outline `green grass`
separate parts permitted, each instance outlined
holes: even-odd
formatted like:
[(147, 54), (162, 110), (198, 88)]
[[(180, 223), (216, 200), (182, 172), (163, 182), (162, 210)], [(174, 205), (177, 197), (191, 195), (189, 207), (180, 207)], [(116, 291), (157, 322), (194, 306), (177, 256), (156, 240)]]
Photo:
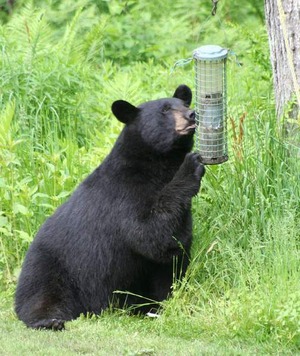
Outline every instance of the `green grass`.
[[(162, 316), (158, 319), (142, 318), (130, 316), (125, 313), (106, 313), (100, 317), (91, 319), (81, 318), (66, 324), (66, 330), (62, 332), (40, 331), (28, 329), (19, 321), (15, 317), (10, 307), (4, 306), (2, 301), (1, 305), (0, 324), (1, 331), (0, 338), (0, 355), (56, 355), (60, 353), (70, 355), (195, 355), (297, 355), (297, 349), (271, 340), (259, 342), (253, 339), (242, 340), (235, 336), (227, 337), (220, 335), (214, 335), (207, 331), (196, 316), (187, 318), (180, 316)], [(6, 297), (6, 303), (11, 304), (11, 297)]]
[[(300, 354), (300, 250), (300, 184), (299, 137), (285, 138), (275, 117), (267, 38), (262, 19), (262, 5), (253, 0), (241, 8), (229, 0), (219, 2), (217, 17), (210, 17), (210, 2), (188, 1), (140, 2), (100, 1), (25, 1), (19, 0), (12, 16), (0, 15), (3, 23), (0, 27), (1, 68), (0, 105), (0, 303), (0, 353), (4, 355), (27, 354), (123, 354), (128, 355), (175, 354), (207, 355)], [(200, 193), (193, 201), (194, 237), (192, 261), (185, 280), (174, 285), (173, 298), (163, 303), (163, 315), (158, 319), (152, 320), (133, 317), (121, 312), (106, 313), (99, 318), (81, 319), (67, 323), (67, 331), (62, 333), (38, 332), (27, 329), (13, 314), (13, 293), (22, 262), (29, 245), (42, 222), (69, 196), (78, 183), (103, 160), (113, 145), (122, 127), (112, 116), (109, 105), (116, 99), (130, 100), (133, 104), (171, 95), (178, 84), (185, 83), (194, 88), (194, 72), (191, 64), (171, 70), (176, 60), (190, 57), (193, 49), (206, 43), (216, 43), (232, 49), (243, 66), (238, 66), (233, 55), (228, 60), (228, 116), (230, 161), (221, 165), (208, 167)]]

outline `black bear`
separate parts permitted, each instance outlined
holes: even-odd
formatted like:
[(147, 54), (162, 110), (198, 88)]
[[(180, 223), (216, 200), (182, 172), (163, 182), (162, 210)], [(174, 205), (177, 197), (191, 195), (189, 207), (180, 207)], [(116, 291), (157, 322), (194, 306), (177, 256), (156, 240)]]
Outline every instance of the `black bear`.
[[(201, 179), (205, 171), (198, 154), (191, 152), (195, 127), (195, 112), (189, 108), (192, 97), (191, 89), (181, 84), (176, 90), (173, 97), (151, 101), (136, 107), (125, 101), (120, 100), (112, 103), (112, 113), (125, 125), (112, 150), (100, 166), (80, 184), (71, 197), (44, 223), (28, 250), (19, 279), (15, 299), (15, 309), (18, 316), (28, 327), (58, 330), (64, 329), (64, 322), (88, 313), (98, 314), (114, 302), (120, 307), (140, 304), (139, 312), (146, 313), (153, 307), (149, 301), (161, 302), (169, 295), (174, 278), (184, 275), (188, 265), (192, 234), (191, 199), (198, 193)], [(115, 295), (114, 291), (128, 291)]]

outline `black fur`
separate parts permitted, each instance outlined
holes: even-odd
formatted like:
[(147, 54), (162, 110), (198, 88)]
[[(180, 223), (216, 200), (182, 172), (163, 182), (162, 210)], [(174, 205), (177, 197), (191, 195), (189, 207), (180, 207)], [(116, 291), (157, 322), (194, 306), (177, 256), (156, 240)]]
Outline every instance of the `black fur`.
[[(120, 306), (129, 306), (146, 301), (130, 295), (120, 294), (113, 298), (114, 291), (118, 290), (127, 291), (160, 302), (168, 296), (173, 279), (174, 258), (177, 262), (177, 273), (183, 275), (187, 268), (192, 237), (191, 199), (199, 190), (201, 178), (205, 173), (198, 154), (190, 153), (193, 143), (193, 129), (194, 113), (187, 106), (191, 101), (191, 90), (185, 86), (180, 86), (176, 91), (173, 98), (162, 99), (145, 103), (137, 108), (124, 101), (116, 101), (111, 108), (118, 119), (126, 124), (111, 152), (104, 161), (75, 191), (68, 201), (58, 208), (56, 212), (44, 223), (30, 247), (25, 259), (16, 292), (15, 307), (17, 315), (28, 327), (61, 330), (64, 326), (64, 321), (74, 319), (81, 313), (100, 313), (114, 300)], [(175, 128), (178, 117), (182, 118), (188, 128), (178, 133)], [(139, 311), (148, 312), (152, 306), (142, 306)]]

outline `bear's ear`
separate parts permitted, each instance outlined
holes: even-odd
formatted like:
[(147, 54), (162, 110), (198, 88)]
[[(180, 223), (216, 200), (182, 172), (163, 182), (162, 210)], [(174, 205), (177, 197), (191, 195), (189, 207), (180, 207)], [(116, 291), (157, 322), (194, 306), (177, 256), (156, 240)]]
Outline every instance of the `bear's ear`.
[(122, 100), (118, 100), (113, 103), (111, 108), (113, 113), (118, 120), (123, 123), (126, 124), (133, 120), (138, 114), (140, 110), (140, 109), (134, 106), (128, 102)]
[(175, 92), (173, 96), (174, 97), (180, 99), (185, 102), (186, 105), (190, 106), (192, 99), (192, 93), (191, 89), (187, 86), (183, 84), (179, 86), (178, 87)]

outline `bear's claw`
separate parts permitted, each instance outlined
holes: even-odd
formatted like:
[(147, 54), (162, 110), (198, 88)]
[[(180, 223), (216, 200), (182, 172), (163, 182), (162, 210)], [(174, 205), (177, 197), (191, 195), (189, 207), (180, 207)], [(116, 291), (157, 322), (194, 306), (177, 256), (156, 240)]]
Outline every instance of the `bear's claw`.
[(47, 329), (55, 331), (61, 331), (65, 329), (64, 322), (65, 324), (65, 321), (60, 319), (54, 319), (45, 319), (35, 322), (29, 326), (35, 329)]

